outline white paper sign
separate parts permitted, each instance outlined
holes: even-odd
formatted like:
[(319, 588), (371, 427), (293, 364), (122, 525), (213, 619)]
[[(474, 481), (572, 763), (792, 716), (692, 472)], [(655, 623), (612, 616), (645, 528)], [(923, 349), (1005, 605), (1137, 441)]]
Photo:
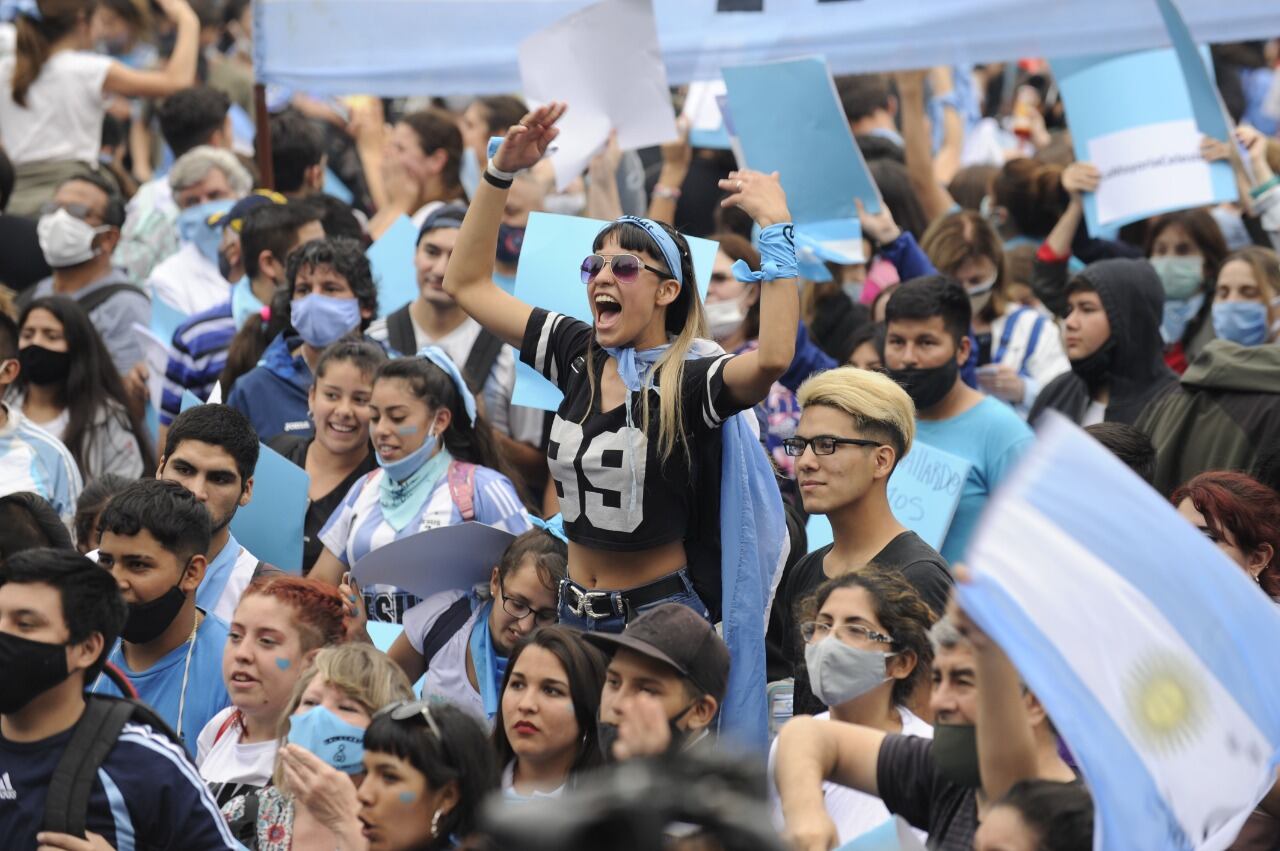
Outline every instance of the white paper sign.
[(1215, 202), (1210, 168), (1199, 152), (1201, 133), (1192, 119), (1146, 125), (1090, 139), (1089, 158), (1102, 174), (1096, 197), (1099, 225), (1134, 220), (1154, 212), (1203, 206)]
[(167, 367), (168, 355), (168, 346), (146, 326), (139, 323), (133, 323), (132, 329), (138, 336), (143, 348), (143, 358), (148, 370), (148, 387), (150, 402), (156, 411), (160, 411), (163, 391), (163, 383)]
[(660, 144), (678, 137), (651, 0), (604, 0), (561, 19), (519, 43), (518, 55), (523, 91), (530, 103), (565, 102), (570, 106), (560, 123), (559, 150), (549, 157), (556, 171), (557, 188), (562, 190), (585, 170), (592, 156), (604, 145), (610, 129), (616, 129), (621, 150), (631, 150)]

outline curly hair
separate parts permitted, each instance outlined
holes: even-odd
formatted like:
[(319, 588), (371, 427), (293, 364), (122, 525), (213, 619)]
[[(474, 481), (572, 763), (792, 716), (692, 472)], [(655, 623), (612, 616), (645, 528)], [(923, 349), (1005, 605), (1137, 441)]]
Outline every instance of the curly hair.
[(317, 580), (278, 575), (258, 578), (252, 581), (243, 593), (241, 600), (256, 595), (270, 597), (293, 609), (293, 624), (299, 633), (303, 653), (323, 647), (340, 644), (346, 639), (345, 613), (341, 597), (337, 588)]

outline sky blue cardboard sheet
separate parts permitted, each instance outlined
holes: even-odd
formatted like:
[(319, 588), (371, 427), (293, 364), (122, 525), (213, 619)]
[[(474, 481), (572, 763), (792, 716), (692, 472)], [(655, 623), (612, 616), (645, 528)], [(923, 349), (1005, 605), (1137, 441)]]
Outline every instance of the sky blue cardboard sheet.
[(167, 344), (171, 344), (175, 332), (179, 326), (190, 317), (169, 305), (161, 299), (152, 297), (150, 301), (151, 307), (151, 314), (150, 329), (158, 338)]
[(378, 292), (378, 317), (384, 317), (417, 298), (418, 290), (414, 260), (417, 245), (418, 229), (409, 217), (401, 215), (367, 250), (366, 255), (369, 260)]

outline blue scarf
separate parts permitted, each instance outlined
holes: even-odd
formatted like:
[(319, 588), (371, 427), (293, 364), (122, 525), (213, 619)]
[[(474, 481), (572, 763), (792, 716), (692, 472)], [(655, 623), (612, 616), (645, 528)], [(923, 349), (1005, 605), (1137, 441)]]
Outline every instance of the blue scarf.
[(496, 653), (492, 641), (489, 626), (489, 618), (493, 605), (493, 600), (486, 601), (477, 614), (470, 638), (469, 646), (481, 697), (487, 717), (492, 719), (497, 711), (500, 699), (501, 686), (506, 670), (508, 659)]
[[(722, 633), (733, 661), (726, 695), (720, 715), (721, 733), (763, 755), (768, 750), (768, 711), (764, 637), (772, 600), (786, 555), (788, 539), (784, 510), (772, 467), (759, 442), (755, 417), (749, 409), (732, 416), (722, 424), (721, 502), (720, 507), (722, 605)], [(633, 348), (605, 349), (617, 361), (618, 373), (629, 392), (626, 407), (628, 426), (632, 426), (631, 394), (648, 388), (653, 368), (670, 345), (638, 351)], [(724, 354), (723, 349), (708, 340), (696, 340), (687, 356), (687, 360)], [(637, 484), (633, 463), (631, 495), (634, 501)]]
[(439, 450), (416, 471), (403, 481), (398, 483), (384, 470), (379, 485), (379, 502), (384, 519), (398, 533), (410, 522), (428, 498), (440, 476), (445, 474), (453, 456), (442, 446)]

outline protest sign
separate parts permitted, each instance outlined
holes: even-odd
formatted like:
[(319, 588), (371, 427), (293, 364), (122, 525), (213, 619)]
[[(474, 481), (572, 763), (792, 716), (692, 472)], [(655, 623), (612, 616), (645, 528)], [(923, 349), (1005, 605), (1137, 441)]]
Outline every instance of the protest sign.
[(351, 574), (365, 591), (375, 585), (393, 586), (425, 599), (433, 594), (449, 590), (469, 590), (476, 585), (488, 581), (491, 571), (516, 536), (501, 529), (472, 521), (423, 531), (381, 546), (368, 553), (355, 564)]
[(151, 312), (150, 331), (157, 338), (163, 341), (167, 348), (177, 329), (188, 317), (187, 315), (169, 305), (161, 299), (152, 297), (150, 301)]
[[(528, 304), (576, 318), (589, 323), (593, 322), (586, 286), (581, 283), (580, 269), (583, 259), (592, 252), (593, 238), (610, 223), (586, 218), (533, 212), (529, 218), (516, 277), (515, 295)], [(516, 381), (512, 399), (515, 404), (555, 411), (563, 397), (560, 390), (524, 363), (518, 361)], [(705, 297), (718, 245), (712, 241), (688, 236), (699, 294)]]
[(559, 123), (558, 150), (549, 155), (560, 191), (579, 176), (607, 140), (610, 130), (616, 130), (620, 149), (631, 150), (659, 144), (678, 137), (650, 0), (604, 0), (567, 16), (523, 40), (518, 47), (522, 90), (531, 102), (567, 101), (571, 106)]
[(149, 403), (158, 411), (161, 406), (164, 379), (168, 362), (168, 342), (160, 338), (147, 327), (139, 323), (134, 323), (132, 329), (141, 342), (143, 350), (143, 359), (148, 371), (147, 383)]
[(1274, 604), (1248, 575), (1146, 483), (1077, 426), (1051, 412), (1032, 447), (987, 506), (966, 555), (973, 581), (957, 585), (958, 602), (1004, 651), (1050, 716), (1080, 767), (1095, 803), (1095, 849), (1226, 849), (1257, 802), (1275, 782), (1275, 766), (1280, 757), (1280, 692), (1274, 688), (1274, 649), (1280, 641), (1280, 621)]
[(367, 249), (366, 253), (378, 294), (378, 316), (384, 317), (414, 300), (418, 294), (418, 290), (414, 258), (417, 248), (418, 229), (409, 217), (402, 215)]
[(822, 259), (847, 264), (863, 262), (860, 228), (854, 200), (859, 198), (870, 213), (880, 212), (881, 197), (856, 145), (825, 62), (817, 57), (789, 61), (723, 68), (734, 133), (740, 144), (745, 167), (767, 173), (778, 171), (797, 232), (809, 238)]
[(689, 123), (690, 129), (689, 141), (692, 147), (700, 148), (731, 149), (729, 135), (719, 105), (719, 99), (727, 95), (727, 90), (722, 79), (690, 83), (681, 116)]

